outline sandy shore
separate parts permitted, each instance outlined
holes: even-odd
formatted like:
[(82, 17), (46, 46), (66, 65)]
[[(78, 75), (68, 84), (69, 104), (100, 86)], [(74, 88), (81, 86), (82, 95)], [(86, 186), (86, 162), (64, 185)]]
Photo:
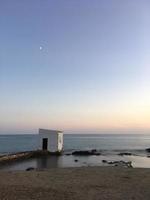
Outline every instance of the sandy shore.
[(81, 168), (51, 169), (47, 171), (38, 171), (4, 172), (0, 171), (0, 200), (28, 200), (32, 199), (39, 200), (39, 199), (44, 200), (106, 200), (104, 199), (111, 200), (150, 200), (150, 169), (133, 169), (113, 167), (83, 167)]

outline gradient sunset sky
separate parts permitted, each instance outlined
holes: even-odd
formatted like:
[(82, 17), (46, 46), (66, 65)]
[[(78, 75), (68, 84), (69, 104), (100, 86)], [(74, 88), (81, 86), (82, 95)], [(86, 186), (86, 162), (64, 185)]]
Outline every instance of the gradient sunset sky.
[(69, 132), (78, 132), (82, 131), (89, 132), (103, 131), (114, 132), (117, 130), (139, 130), (141, 131), (150, 130), (150, 0), (53, 0), (5, 0), (0, 2), (0, 113), (0, 133), (33, 133), (40, 127), (46, 128), (59, 129)]

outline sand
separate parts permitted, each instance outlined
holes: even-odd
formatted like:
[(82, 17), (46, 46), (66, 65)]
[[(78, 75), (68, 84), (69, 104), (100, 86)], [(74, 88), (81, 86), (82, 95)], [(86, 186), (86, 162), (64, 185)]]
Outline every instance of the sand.
[(150, 169), (133, 169), (113, 167), (83, 167), (81, 168), (70, 168), (52, 169), (45, 171), (38, 171), (4, 172), (0, 171), (0, 200), (39, 200), (104, 200), (150, 200)]

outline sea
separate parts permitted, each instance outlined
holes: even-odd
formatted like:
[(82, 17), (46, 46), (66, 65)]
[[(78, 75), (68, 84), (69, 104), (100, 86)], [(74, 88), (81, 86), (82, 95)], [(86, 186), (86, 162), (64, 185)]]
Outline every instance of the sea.
[[(92, 166), (104, 166), (109, 164), (103, 162), (103, 160), (114, 161), (122, 161), (128, 162), (128, 161), (132, 162), (132, 167), (139, 167), (150, 168), (150, 162), (149, 153), (145, 151), (148, 148), (150, 148), (150, 134), (64, 134), (64, 150), (63, 155), (59, 157), (57, 156), (46, 157), (15, 162), (11, 164), (5, 165), (0, 166), (0, 170), (24, 170), (29, 167), (41, 169), (57, 167), (69, 167)], [(20, 152), (27, 151), (38, 150), (38, 134), (17, 134), (15, 135), (0, 135), (0, 155)], [(99, 156), (75, 156), (68, 154), (77, 150), (91, 150), (95, 149), (102, 154)], [(131, 155), (120, 156), (119, 153), (131, 153)]]

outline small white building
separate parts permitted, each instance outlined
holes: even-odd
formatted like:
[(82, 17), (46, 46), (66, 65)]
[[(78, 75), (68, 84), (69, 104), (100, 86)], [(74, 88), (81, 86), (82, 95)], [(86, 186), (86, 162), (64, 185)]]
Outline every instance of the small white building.
[(42, 150), (46, 150), (50, 152), (61, 152), (63, 149), (63, 133), (62, 131), (54, 130), (43, 129), (39, 129), (39, 149)]

